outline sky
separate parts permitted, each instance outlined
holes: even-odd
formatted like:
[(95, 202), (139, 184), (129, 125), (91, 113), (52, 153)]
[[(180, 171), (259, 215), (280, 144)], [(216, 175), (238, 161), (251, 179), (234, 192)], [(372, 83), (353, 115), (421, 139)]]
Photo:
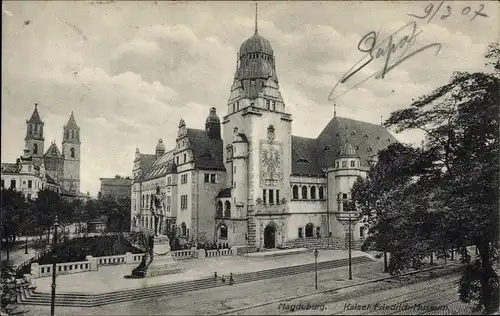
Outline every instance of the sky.
[[(3, 1), (2, 6), (2, 83), (1, 162), (14, 162), (23, 152), (26, 125), (36, 102), (44, 125), (45, 151), (54, 140), (60, 149), (64, 126), (72, 111), (81, 130), (81, 190), (95, 196), (100, 188), (100, 177), (131, 176), (136, 147), (143, 153), (153, 153), (160, 137), (168, 148), (174, 148), (179, 120), (184, 119), (188, 128), (203, 128), (210, 107), (215, 107), (219, 116), (226, 115), (226, 107), (236, 67), (237, 50), (244, 41), (254, 34), (255, 2), (142, 2), (127, 1), (107, 2)], [(274, 50), (280, 87), (287, 109), (294, 116), (293, 135), (316, 138), (333, 116), (333, 98), (336, 104), (338, 116), (379, 124), (395, 110), (409, 107), (411, 101), (447, 83), (454, 71), (483, 71), (486, 46), (499, 38), (499, 3), (485, 1), (445, 2), (439, 7), (441, 1), (389, 2), (276, 2), (258, 1), (258, 33), (269, 40)], [(357, 84), (384, 67), (387, 54), (373, 60), (344, 83), (336, 85), (350, 69), (366, 56), (370, 45), (387, 46), (382, 40), (402, 28), (400, 32), (393, 35), (393, 41), (401, 46), (389, 58), (389, 65), (395, 62), (408, 46), (407, 54), (428, 45), (436, 44), (406, 59), (381, 78), (373, 78)], [(394, 135), (402, 142), (418, 144), (423, 137), (417, 131)], [(411, 44), (404, 42), (413, 32), (414, 21), (417, 35)], [(378, 33), (377, 40), (366, 34)]]

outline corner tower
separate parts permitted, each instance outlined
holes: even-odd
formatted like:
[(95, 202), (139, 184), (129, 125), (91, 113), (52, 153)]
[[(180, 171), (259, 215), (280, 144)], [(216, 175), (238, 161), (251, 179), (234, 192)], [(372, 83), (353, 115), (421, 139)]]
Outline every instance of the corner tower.
[[(274, 53), (270, 42), (259, 34), (256, 4), (254, 34), (241, 44), (237, 57), (236, 70), (228, 101), (228, 113), (223, 119), (224, 158), (225, 168), (230, 172), (226, 179), (225, 188), (231, 188), (231, 196), (237, 208), (237, 214), (243, 218), (247, 218), (247, 243), (250, 248), (262, 247), (262, 235), (265, 227), (272, 222), (277, 227), (275, 231), (278, 244), (286, 225), (286, 215), (290, 198), (289, 189), (291, 169), (291, 115), (287, 113), (280, 90)], [(268, 216), (253, 216), (257, 213)]]
[(63, 130), (62, 154), (64, 158), (64, 164), (63, 173), (64, 175), (62, 184), (63, 188), (71, 192), (78, 193), (80, 192), (80, 136), (79, 138), (80, 129), (75, 120), (73, 111), (67, 123), (64, 127)]
[(39, 166), (43, 163), (44, 145), (44, 139), (43, 128), (44, 124), (41, 119), (37, 107), (38, 103), (35, 103), (35, 107), (30, 119), (26, 121), (27, 128), (25, 140), (25, 148), (29, 150), (29, 154), (33, 157), (33, 163)]

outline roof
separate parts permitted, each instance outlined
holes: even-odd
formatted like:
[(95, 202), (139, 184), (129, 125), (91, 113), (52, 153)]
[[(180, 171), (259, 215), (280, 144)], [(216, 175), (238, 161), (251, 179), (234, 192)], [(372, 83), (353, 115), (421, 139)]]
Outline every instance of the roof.
[(242, 44), (240, 47), (240, 55), (243, 55), (247, 53), (261, 52), (263, 53), (272, 55), (273, 54), (273, 50), (269, 41), (263, 37), (258, 34), (258, 32), (255, 32), (255, 34), (244, 42)]
[(384, 149), (389, 145), (397, 141), (391, 133), (382, 126), (346, 118), (334, 117), (327, 125), (317, 138), (318, 144), (318, 153), (324, 153), (320, 162), (321, 167), (326, 167), (333, 166), (335, 159), (339, 156), (341, 147), (347, 142), (351, 144), (360, 158), (361, 166), (369, 167), (369, 162), (379, 151)]
[(130, 186), (133, 180), (132, 179), (116, 178), (100, 178), (101, 182), (101, 185), (123, 186)]
[(28, 123), (38, 124), (42, 124), (43, 123), (38, 112), (37, 108), (37, 104), (35, 102), (35, 108), (30, 119), (29, 119)]
[(224, 188), (226, 189), (221, 189), (216, 197), (217, 198), (227, 198), (231, 197), (231, 189), (229, 188)]
[(65, 126), (65, 127), (70, 128), (78, 129), (79, 128), (75, 120), (74, 116), (73, 111), (72, 111), (69, 119), (66, 125)]
[[(58, 185), (57, 183), (50, 175), (46, 173), (45, 175), (46, 177), (47, 183), (54, 185)], [(62, 187), (61, 190), (63, 190)]]
[(292, 136), (292, 151), (291, 149), (292, 157), (292, 174), (297, 175), (311, 175), (324, 176), (324, 172), (321, 170), (318, 159), (319, 158), (318, 151), (318, 144), (316, 139), (307, 138), (295, 136)]
[(210, 138), (207, 134), (205, 130), (193, 129), (187, 128), (187, 135), (190, 142), (194, 158), (195, 168), (207, 170), (225, 170), (223, 159), (223, 139), (218, 139)]
[(6, 173), (17, 173), (19, 172), (19, 168), (17, 164), (15, 163), (1, 163), (1, 172), (5, 174)]
[(154, 154), (140, 154), (140, 168), (142, 169), (142, 173), (141, 175), (136, 177), (135, 181), (141, 180), (148, 174), (152, 167), (156, 159), (156, 155)]
[(62, 158), (62, 155), (59, 150), (55, 142), (53, 142), (49, 147), (44, 156), (47, 157), (53, 157)]
[(148, 173), (145, 173), (145, 176), (142, 178), (145, 180), (153, 179), (164, 176), (171, 171), (172, 171), (172, 165), (174, 164), (173, 159), (173, 150), (169, 150), (171, 151), (168, 151), (157, 159), (152, 165)]

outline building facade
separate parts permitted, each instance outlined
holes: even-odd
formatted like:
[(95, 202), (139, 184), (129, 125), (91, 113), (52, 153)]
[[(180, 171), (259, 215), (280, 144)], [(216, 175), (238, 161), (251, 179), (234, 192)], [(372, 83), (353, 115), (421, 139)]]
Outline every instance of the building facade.
[(130, 198), (131, 194), (131, 189), (132, 179), (129, 177), (124, 177), (116, 176), (113, 178), (100, 178), (101, 184), (99, 195), (100, 198)]
[[(271, 44), (259, 34), (256, 23), (255, 33), (240, 46), (236, 70), (230, 92), (225, 114), (220, 120), (215, 108), (210, 108), (204, 129), (189, 128), (183, 119), (179, 124), (175, 148), (167, 151), (160, 139), (155, 154), (141, 154), (137, 148), (134, 162), (132, 192), (132, 229), (152, 229), (151, 199), (157, 186), (165, 196), (170, 225), (176, 226), (181, 238), (197, 238), (202, 234), (215, 242), (245, 247), (250, 251), (267, 248), (290, 247), (305, 239), (328, 237), (328, 241), (345, 241), (352, 212), (350, 201), (350, 189), (358, 177), (365, 177), (378, 152), (397, 140), (381, 126), (355, 120), (334, 116), (317, 138), (307, 138), (292, 135), (292, 118), (281, 95), (274, 54)], [(351, 225), (354, 240), (359, 241), (367, 234), (362, 220)]]
[(39, 114), (37, 104), (35, 104), (34, 110), (30, 119), (26, 121), (26, 131), (24, 151), (23, 155), (17, 159), (16, 163), (2, 163), (1, 184), (2, 188), (11, 188), (22, 191), (27, 198), (36, 199), (38, 191), (46, 188), (53, 189), (69, 199), (76, 198), (81, 198), (85, 200), (89, 196), (80, 193), (80, 129), (76, 123), (74, 116), (72, 112), (67, 123), (63, 128), (63, 132), (62, 153), (53, 141), (46, 152), (44, 152), (44, 124)]

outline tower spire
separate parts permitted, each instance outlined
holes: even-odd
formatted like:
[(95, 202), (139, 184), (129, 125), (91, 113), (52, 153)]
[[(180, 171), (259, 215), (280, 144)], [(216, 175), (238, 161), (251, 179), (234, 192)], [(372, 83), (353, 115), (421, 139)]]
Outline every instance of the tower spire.
[(255, 34), (258, 34), (258, 5), (256, 1), (255, 6)]

